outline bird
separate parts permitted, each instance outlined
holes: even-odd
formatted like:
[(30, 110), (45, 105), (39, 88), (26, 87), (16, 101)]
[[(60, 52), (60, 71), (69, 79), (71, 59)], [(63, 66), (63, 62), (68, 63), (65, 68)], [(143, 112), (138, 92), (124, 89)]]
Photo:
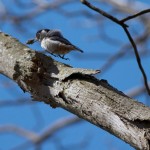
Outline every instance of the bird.
[(71, 51), (74, 51), (75, 50), (80, 52), (83, 53), (83, 50), (82, 50), (76, 46), (74, 45), (68, 40), (63, 36), (60, 30), (52, 29), (42, 29), (38, 31), (37, 30), (36, 37), (34, 39), (30, 40), (27, 41), (27, 44), (32, 44), (37, 41), (40, 42), (42, 48), (44, 49), (51, 54), (55, 56), (59, 56), (60, 58), (68, 60), (66, 59), (69, 59), (64, 57), (64, 56)]

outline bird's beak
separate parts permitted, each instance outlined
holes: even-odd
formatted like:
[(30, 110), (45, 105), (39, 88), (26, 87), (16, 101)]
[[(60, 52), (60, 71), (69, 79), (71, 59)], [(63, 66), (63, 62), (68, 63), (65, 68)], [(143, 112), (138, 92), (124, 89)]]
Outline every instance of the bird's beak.
[(29, 40), (25, 43), (28, 44), (32, 44), (38, 41), (38, 39), (36, 38)]

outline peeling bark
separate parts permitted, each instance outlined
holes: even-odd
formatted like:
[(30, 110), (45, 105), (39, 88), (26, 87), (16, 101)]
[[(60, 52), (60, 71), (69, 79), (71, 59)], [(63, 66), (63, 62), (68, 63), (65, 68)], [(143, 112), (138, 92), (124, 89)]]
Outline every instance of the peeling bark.
[(16, 82), (25, 92), (29, 92), (35, 100), (44, 102), (50, 105), (54, 108), (59, 107), (63, 108), (90, 122), (95, 125), (102, 128), (133, 146), (134, 148), (142, 150), (150, 150), (150, 108), (128, 97), (124, 94), (108, 84), (106, 80), (99, 80), (91, 75), (98, 73), (98, 70), (93, 70), (74, 68), (68, 65), (60, 63), (45, 55), (38, 52), (32, 50), (26, 46), (22, 44), (17, 40), (8, 35), (1, 32), (0, 35), (0, 73), (8, 77)]

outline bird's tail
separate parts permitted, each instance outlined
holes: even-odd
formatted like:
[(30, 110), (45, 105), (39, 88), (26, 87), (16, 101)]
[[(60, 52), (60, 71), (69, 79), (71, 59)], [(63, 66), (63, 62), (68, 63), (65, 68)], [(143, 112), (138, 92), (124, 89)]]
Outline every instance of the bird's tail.
[(83, 53), (84, 51), (79, 48), (75, 46), (75, 50), (79, 51), (79, 52)]

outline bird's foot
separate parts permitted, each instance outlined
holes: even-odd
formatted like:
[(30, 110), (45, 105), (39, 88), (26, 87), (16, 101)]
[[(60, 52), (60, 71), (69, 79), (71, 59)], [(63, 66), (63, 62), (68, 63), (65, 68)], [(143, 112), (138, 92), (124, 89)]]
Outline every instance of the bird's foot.
[(59, 57), (58, 56), (52, 53), (49, 53), (55, 57)]
[(60, 56), (62, 55), (58, 55), (59, 57), (65, 60), (69, 60), (69, 58), (65, 58), (64, 55)]

